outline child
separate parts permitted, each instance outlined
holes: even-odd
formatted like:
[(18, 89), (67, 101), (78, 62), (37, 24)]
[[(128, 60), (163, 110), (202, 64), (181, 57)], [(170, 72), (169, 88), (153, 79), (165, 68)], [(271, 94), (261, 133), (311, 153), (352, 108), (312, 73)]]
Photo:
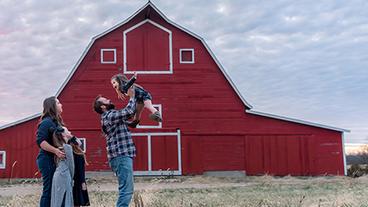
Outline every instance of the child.
[(127, 92), (123, 92), (128, 89), (130, 84), (132, 84), (134, 88), (136, 101), (137, 102), (136, 109), (137, 110), (133, 120), (128, 126), (135, 128), (136, 126), (140, 121), (141, 115), (143, 108), (147, 108), (151, 113), (149, 116), (150, 119), (158, 122), (162, 122), (162, 118), (160, 114), (157, 110), (157, 109), (153, 107), (152, 102), (152, 97), (148, 91), (144, 90), (141, 86), (137, 84), (133, 84), (134, 82), (137, 78), (137, 73), (134, 73), (134, 74), (131, 80), (128, 80), (125, 75), (118, 74), (114, 75), (111, 79), (111, 83), (113, 87), (116, 91), (118, 95), (119, 98), (123, 98), (122, 94), (124, 94)]
[(69, 206), (73, 206), (73, 195), (72, 191), (73, 181), (72, 179), (74, 175), (74, 160), (73, 156), (72, 147), (68, 144), (66, 144), (68, 139), (72, 137), (71, 133), (64, 127), (58, 126), (53, 133), (53, 140), (54, 146), (64, 151), (66, 155), (66, 159), (60, 159), (55, 156), (55, 160), (57, 168), (56, 169), (52, 180), (51, 199), (51, 207)]
[(81, 206), (88, 206), (90, 205), (85, 176), (85, 164), (87, 164), (85, 157), (85, 153), (83, 151), (80, 147), (82, 143), (81, 142), (77, 137), (73, 136), (68, 142), (72, 147), (73, 151), (75, 168), (74, 180), (73, 193), (74, 207)]

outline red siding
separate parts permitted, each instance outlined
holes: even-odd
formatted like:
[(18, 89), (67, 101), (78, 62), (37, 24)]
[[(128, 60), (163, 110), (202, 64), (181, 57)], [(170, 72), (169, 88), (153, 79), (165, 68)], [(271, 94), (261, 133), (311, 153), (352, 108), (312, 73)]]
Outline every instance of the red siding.
[(6, 151), (6, 169), (0, 169), (0, 178), (19, 177), (38, 177), (39, 175), (37, 172), (36, 159), (39, 149), (36, 144), (36, 138), (35, 133), (38, 121), (37, 118), (18, 125), (7, 128), (0, 131), (0, 151)]

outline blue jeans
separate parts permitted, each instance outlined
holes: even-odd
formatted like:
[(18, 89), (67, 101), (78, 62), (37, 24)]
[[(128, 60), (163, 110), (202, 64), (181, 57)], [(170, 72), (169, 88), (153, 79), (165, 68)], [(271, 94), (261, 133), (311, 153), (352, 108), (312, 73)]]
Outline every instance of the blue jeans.
[(131, 157), (125, 156), (119, 156), (114, 158), (109, 161), (109, 164), (113, 171), (117, 176), (118, 177), (119, 191), (119, 197), (116, 206), (119, 207), (128, 207), (132, 197), (134, 189), (133, 182), (133, 160)]
[(53, 176), (56, 169), (56, 165), (55, 165), (53, 157), (48, 155), (43, 154), (39, 154), (36, 161), (37, 163), (38, 168), (42, 175), (43, 185), (43, 190), (42, 195), (40, 201), (40, 207), (50, 207), (51, 198), (51, 194), (52, 182)]

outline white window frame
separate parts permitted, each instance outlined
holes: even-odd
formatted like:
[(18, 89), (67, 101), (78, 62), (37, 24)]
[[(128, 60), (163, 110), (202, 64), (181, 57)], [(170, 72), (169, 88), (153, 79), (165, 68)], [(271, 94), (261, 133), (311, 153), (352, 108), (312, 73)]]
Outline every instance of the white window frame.
[[(151, 176), (174, 175), (182, 175), (182, 169), (181, 148), (181, 134), (180, 129), (176, 129), (178, 130), (175, 132), (162, 132), (134, 133), (130, 134), (134, 137), (135, 136), (147, 137), (148, 157), (148, 170), (146, 171), (134, 171), (134, 175), (142, 176), (147, 175)], [(151, 140), (155, 138), (152, 137), (156, 137), (159, 136), (172, 136), (176, 137), (177, 141), (178, 159), (178, 170), (164, 170), (166, 169), (160, 170), (152, 170), (152, 151)]]
[[(194, 56), (194, 48), (181, 48), (179, 51), (180, 60), (180, 64), (193, 64), (195, 63)], [(186, 61), (182, 60), (182, 52), (185, 51), (191, 51), (192, 53), (192, 61)]]
[[(139, 74), (173, 74), (173, 64), (172, 45), (172, 31), (155, 22), (151, 20), (147, 19), (127, 29), (123, 32), (123, 51), (124, 49), (123, 56), (123, 68), (124, 74), (134, 74), (135, 71)], [(164, 70), (148, 71), (137, 70), (133, 71), (129, 71), (127, 67), (127, 48), (126, 50), (127, 42), (127, 33), (128, 33), (144, 24), (149, 23), (168, 33), (169, 35), (169, 62), (169, 69)]]
[[(116, 54), (116, 49), (110, 48), (104, 48), (100, 50), (100, 56), (101, 64), (116, 64), (116, 59), (117, 61)], [(111, 52), (111, 50), (114, 54), (114, 60), (112, 61), (105, 61), (104, 58), (104, 52)]]
[[(156, 128), (162, 128), (162, 122), (158, 122), (158, 125), (142, 125), (138, 124), (137, 127), (138, 128), (143, 128), (147, 129)], [(160, 104), (152, 104), (152, 106), (158, 110), (160, 112), (161, 116), (162, 118), (163, 116), (162, 109), (162, 105)]]
[(86, 138), (77, 138), (82, 142), (83, 142), (84, 149), (81, 148), (84, 153), (86, 153), (86, 147), (87, 149), (86, 142)]
[(0, 169), (5, 169), (6, 167), (6, 151), (0, 151), (0, 154), (4, 155), (2, 156), (2, 160), (0, 160)]

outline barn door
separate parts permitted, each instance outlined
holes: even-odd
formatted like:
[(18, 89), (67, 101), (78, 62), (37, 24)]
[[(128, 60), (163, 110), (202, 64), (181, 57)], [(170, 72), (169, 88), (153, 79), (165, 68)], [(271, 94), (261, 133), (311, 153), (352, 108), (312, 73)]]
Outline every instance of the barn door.
[(145, 74), (171, 74), (173, 69), (172, 52), (172, 32), (163, 26), (149, 19), (147, 19), (125, 30), (123, 34), (123, 48), (124, 74), (130, 74), (134, 72)]
[(181, 162), (181, 154), (180, 129), (175, 132), (154, 132), (136, 133), (132, 133), (133, 138), (137, 149), (137, 155), (134, 161), (134, 175), (182, 175)]

